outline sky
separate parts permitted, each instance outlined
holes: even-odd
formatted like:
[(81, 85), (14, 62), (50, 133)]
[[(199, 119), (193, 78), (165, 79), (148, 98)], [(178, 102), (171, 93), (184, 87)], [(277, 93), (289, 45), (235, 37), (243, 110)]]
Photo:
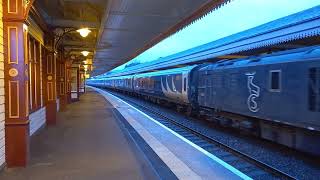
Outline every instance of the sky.
[[(164, 57), (216, 40), (266, 23), (278, 19), (310, 8), (315, 6), (320, 5), (320, 0), (234, 0), (229, 3), (214, 11), (178, 32), (163, 40), (154, 46), (127, 63), (136, 62), (147, 62), (159, 59), (160, 57)], [(126, 64), (117, 67), (115, 70), (122, 70)]]

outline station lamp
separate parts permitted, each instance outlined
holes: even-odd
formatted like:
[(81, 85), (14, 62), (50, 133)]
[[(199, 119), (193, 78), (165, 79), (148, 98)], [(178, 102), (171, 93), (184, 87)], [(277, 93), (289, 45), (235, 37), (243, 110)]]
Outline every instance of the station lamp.
[(89, 71), (88, 70), (88, 65), (83, 65), (85, 72)]
[(88, 35), (88, 34), (92, 31), (87, 28), (80, 28), (82, 29), (78, 29), (77, 32), (80, 33), (81, 36), (83, 37), (87, 37)]
[(89, 55), (90, 52), (86, 51), (83, 51), (81, 52), (84, 57), (85, 55), (85, 57)]
[(24, 22), (23, 24), (23, 30), (28, 31), (28, 24), (27, 26)]

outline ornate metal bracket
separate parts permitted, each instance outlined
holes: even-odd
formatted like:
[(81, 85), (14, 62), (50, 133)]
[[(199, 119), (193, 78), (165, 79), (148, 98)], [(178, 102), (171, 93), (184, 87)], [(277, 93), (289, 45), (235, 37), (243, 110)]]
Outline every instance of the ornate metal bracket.
[(57, 50), (61, 41), (65, 35), (71, 32), (73, 32), (77, 30), (76, 28), (57, 28), (53, 30), (54, 34), (54, 51), (58, 51)]

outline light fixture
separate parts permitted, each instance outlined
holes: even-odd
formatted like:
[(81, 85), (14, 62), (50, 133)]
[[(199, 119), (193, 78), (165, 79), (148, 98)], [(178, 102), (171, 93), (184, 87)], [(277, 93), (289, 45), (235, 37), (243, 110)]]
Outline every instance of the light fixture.
[(89, 70), (88, 69), (88, 65), (83, 65), (85, 71)]
[(77, 32), (79, 32), (82, 37), (87, 37), (88, 35), (88, 34), (92, 31), (87, 28), (80, 28), (82, 29), (78, 29)]
[(87, 51), (82, 51), (82, 53), (81, 51), (82, 55), (86, 57), (87, 55), (88, 57), (89, 52)]
[(23, 23), (23, 29), (26, 31), (28, 31), (28, 25), (27, 25)]

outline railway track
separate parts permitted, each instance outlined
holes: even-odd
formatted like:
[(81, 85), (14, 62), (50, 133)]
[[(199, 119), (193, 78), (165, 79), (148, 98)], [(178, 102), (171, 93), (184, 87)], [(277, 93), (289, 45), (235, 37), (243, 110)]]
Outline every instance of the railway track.
[(200, 147), (210, 153), (244, 173), (250, 177), (254, 179), (297, 179), (292, 176), (278, 169), (258, 160), (253, 157), (238, 150), (226, 144), (192, 128), (187, 126), (171, 117), (144, 104), (126, 96), (127, 95), (120, 95), (116, 93), (108, 91), (110, 93), (120, 98), (142, 110), (149, 113), (153, 114), (160, 123), (166, 126)]

